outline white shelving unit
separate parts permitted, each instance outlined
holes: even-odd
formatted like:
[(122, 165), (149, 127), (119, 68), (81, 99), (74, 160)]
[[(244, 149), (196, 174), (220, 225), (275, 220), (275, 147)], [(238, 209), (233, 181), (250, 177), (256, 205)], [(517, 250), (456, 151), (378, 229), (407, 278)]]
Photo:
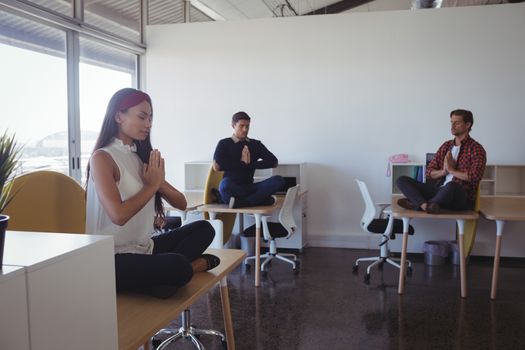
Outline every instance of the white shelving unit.
[(415, 178), (417, 177), (417, 172), (420, 171), (422, 175), (422, 181), (425, 181), (425, 168), (424, 164), (420, 163), (401, 163), (397, 164), (391, 164), (392, 194), (401, 194), (401, 191), (397, 188), (396, 183), (397, 178), (401, 176), (409, 176)]
[[(505, 195), (508, 196), (525, 196), (525, 165), (486, 165), (483, 177), (480, 184), (481, 196)], [(395, 184), (398, 177), (404, 175), (411, 176), (415, 173), (415, 169), (419, 167), (423, 172), (423, 180), (424, 178), (425, 165), (421, 163), (408, 163), (404, 164), (392, 164), (391, 175), (392, 173), (392, 194), (400, 194), (399, 190)]]
[[(300, 184), (300, 193), (294, 210), (298, 228), (294, 235), (287, 240), (281, 240), (278, 247), (294, 249), (301, 249), (305, 246), (307, 232), (306, 223), (307, 201), (307, 192), (306, 163), (284, 163), (278, 165), (276, 168), (256, 170), (254, 176), (254, 182), (261, 181), (275, 175), (279, 175), (285, 177), (296, 177), (296, 184)], [(206, 180), (212, 161), (192, 161), (184, 163), (185, 183), (184, 191), (187, 193), (193, 192), (198, 193), (203, 193)], [(244, 227), (247, 227), (253, 223), (252, 219), (248, 217), (244, 221)], [(234, 229), (234, 233), (238, 233), (238, 225)], [(271, 219), (277, 222), (277, 217)]]

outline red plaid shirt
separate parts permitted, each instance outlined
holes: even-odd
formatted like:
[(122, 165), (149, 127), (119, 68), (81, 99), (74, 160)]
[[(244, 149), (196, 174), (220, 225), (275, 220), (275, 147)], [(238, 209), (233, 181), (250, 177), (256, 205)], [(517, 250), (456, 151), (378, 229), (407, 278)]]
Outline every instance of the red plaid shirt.
[[(467, 135), (467, 136), (461, 143), (461, 147), (456, 162), (456, 170), (467, 173), (469, 180), (467, 181), (463, 181), (455, 177), (452, 180), (462, 185), (466, 192), (468, 199), (475, 200), (478, 186), (483, 176), (486, 162), (486, 153), (483, 146)], [(426, 178), (430, 179), (430, 173), (434, 170), (442, 170), (444, 165), (444, 160), (447, 152), (451, 150), (454, 145), (454, 139), (442, 143), (435, 156), (426, 168)], [(444, 177), (440, 179), (439, 178), (440, 184), (444, 182), (445, 177)]]

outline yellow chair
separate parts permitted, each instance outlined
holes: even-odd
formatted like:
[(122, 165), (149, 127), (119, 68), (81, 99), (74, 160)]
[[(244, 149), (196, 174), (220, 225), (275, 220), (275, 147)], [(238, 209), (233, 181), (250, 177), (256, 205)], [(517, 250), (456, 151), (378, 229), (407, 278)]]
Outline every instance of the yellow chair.
[(72, 178), (56, 171), (36, 171), (15, 177), (11, 193), (16, 194), (3, 213), (10, 216), (8, 230), (24, 231), (75, 233), (85, 233), (86, 207), (85, 190)]
[[(463, 239), (465, 250), (465, 257), (469, 257), (475, 242), (478, 220), (469, 220), (465, 222)], [(480, 189), (479, 185), (476, 194), (475, 204), (474, 207), (474, 211), (479, 212), (480, 206)], [(456, 224), (456, 240), (459, 240), (458, 228)]]
[[(218, 190), (221, 181), (223, 177), (223, 171), (215, 171), (211, 165), (210, 167), (205, 185), (203, 203), (206, 204), (216, 203), (216, 196), (212, 193), (212, 189)], [(226, 244), (230, 238), (232, 233), (236, 218), (236, 214), (228, 213), (218, 213), (215, 217), (223, 222), (223, 243)], [(210, 219), (209, 214), (205, 212), (204, 216), (206, 220)]]

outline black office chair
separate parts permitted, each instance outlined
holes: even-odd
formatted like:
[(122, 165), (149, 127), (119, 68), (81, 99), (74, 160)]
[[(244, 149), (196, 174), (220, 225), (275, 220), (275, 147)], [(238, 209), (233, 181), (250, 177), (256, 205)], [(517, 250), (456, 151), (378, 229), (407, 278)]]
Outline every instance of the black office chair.
[[(181, 325), (179, 329), (165, 328), (160, 330), (151, 338), (153, 349), (159, 350), (163, 349), (178, 339), (190, 339), (194, 346), (198, 349), (204, 349), (203, 345), (198, 338), (202, 335), (211, 335), (219, 337), (224, 348), (227, 348), (226, 338), (224, 334), (216, 330), (206, 329), (200, 329), (191, 324), (190, 313), (190, 309), (185, 309), (181, 315)], [(181, 226), (181, 222), (180, 218), (174, 217), (167, 217), (165, 229), (174, 229)], [(209, 220), (210, 224), (215, 228), (216, 235), (222, 235), (223, 226), (221, 220)], [(167, 336), (166, 340), (161, 338)], [(215, 246), (215, 248), (223, 248), (221, 247)], [(211, 244), (210, 247), (212, 247), (214, 243)]]
[[(399, 219), (394, 219), (390, 214), (388, 218), (382, 218), (382, 214), (388, 214), (389, 210), (386, 209), (391, 203), (374, 203), (364, 182), (356, 179), (358, 185), (365, 204), (365, 211), (361, 220), (361, 226), (365, 232), (382, 235), (382, 239), (379, 245), (380, 249), (380, 256), (361, 258), (357, 258), (352, 268), (354, 274), (358, 272), (359, 262), (368, 261), (374, 261), (367, 267), (367, 271), (364, 277), (364, 282), (368, 284), (370, 280), (370, 272), (372, 267), (378, 265), (380, 269), (385, 262), (400, 269), (399, 263), (400, 259), (391, 257), (390, 251), (388, 247), (388, 241), (395, 238), (395, 234), (403, 234), (403, 222)], [(407, 276), (412, 275), (412, 267), (411, 262), (407, 259)], [(410, 224), (408, 235), (414, 235), (414, 230)], [(377, 207), (381, 208), (379, 215), (377, 215)]]
[[(269, 241), (270, 245), (267, 253), (261, 255), (260, 258), (265, 260), (261, 264), (260, 268), (263, 275), (266, 275), (266, 268), (273, 259), (278, 259), (291, 265), (294, 272), (299, 272), (298, 265), (300, 264), (295, 254), (287, 253), (278, 253), (277, 248), (276, 239), (287, 239), (296, 231), (297, 225), (294, 220), (293, 213), (295, 201), (298, 195), (299, 185), (296, 185), (288, 189), (283, 204), (279, 213), (279, 222), (268, 222), (269, 216), (262, 216), (262, 228), (264, 240)], [(243, 235), (246, 237), (255, 237), (255, 224), (244, 230)], [(255, 256), (248, 256), (244, 262), (245, 266), (249, 268), (248, 260), (255, 260)]]

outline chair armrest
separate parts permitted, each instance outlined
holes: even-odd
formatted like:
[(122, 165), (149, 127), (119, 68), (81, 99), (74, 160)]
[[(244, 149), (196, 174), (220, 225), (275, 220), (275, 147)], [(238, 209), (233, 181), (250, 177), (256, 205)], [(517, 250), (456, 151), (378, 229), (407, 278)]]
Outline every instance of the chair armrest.
[(391, 203), (375, 203), (375, 204), (379, 209), (379, 218), (382, 218), (383, 216), (383, 214), (389, 214), (391, 213), (391, 209), (386, 209), (391, 206)]

